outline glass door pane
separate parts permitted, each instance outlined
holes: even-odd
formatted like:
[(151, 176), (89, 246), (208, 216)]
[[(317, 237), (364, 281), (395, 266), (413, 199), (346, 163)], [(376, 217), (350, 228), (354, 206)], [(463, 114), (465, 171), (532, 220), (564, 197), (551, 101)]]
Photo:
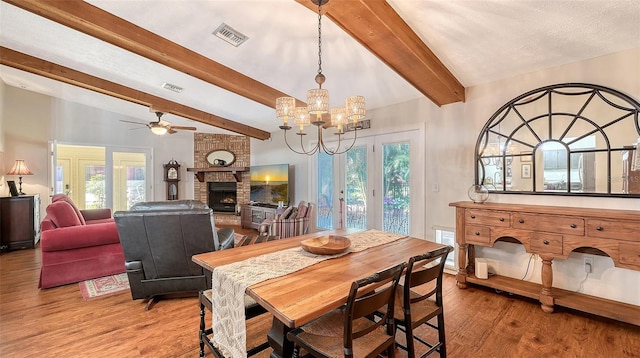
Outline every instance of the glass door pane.
[(367, 146), (359, 146), (351, 149), (346, 155), (345, 169), (346, 199), (346, 227), (350, 228), (367, 229), (367, 176), (368, 172), (367, 151)]
[(410, 160), (409, 143), (398, 143), (396, 144), (383, 144), (382, 180), (383, 188), (383, 231), (409, 235), (410, 227), (409, 217), (410, 211)]
[[(422, 158), (417, 154), (423, 152), (418, 129), (401, 132), (359, 138), (356, 146), (344, 154), (332, 156), (322, 153), (317, 156), (318, 170), (317, 178), (319, 210), (318, 217), (318, 228), (338, 228), (342, 227), (364, 229), (375, 229), (419, 237), (425, 237), (424, 203), (425, 199), (424, 183), (411, 179), (411, 175), (425, 178)], [(330, 221), (331, 225), (320, 225)]]
[(118, 152), (113, 152), (113, 211), (128, 210), (134, 204), (138, 202), (146, 201), (146, 157), (145, 153)]
[(105, 170), (104, 162), (100, 163), (100, 162), (85, 160), (80, 160), (79, 162), (81, 170), (84, 175), (84, 182), (83, 180), (84, 187), (80, 187), (84, 194), (82, 197), (85, 209), (91, 209), (106, 208), (106, 193)]
[(334, 157), (325, 153), (320, 152), (317, 157), (317, 196), (318, 200), (317, 221), (317, 228), (322, 229), (334, 229), (333, 194), (334, 196)]
[(79, 209), (106, 208), (105, 195), (105, 149), (101, 147), (62, 145), (56, 145), (55, 172), (55, 185), (54, 189), (55, 193), (65, 193), (71, 198)]

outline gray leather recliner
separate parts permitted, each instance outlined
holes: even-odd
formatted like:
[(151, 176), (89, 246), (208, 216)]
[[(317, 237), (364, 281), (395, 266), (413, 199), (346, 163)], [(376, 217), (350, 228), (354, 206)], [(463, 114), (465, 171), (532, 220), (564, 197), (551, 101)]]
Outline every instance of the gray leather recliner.
[(192, 262), (192, 255), (234, 247), (234, 230), (230, 228), (215, 230), (213, 212), (209, 207), (197, 200), (181, 200), (177, 201), (144, 202), (133, 205), (130, 211), (115, 211), (114, 216), (125, 258), (125, 265), (133, 299), (148, 299), (147, 310), (154, 299), (167, 294), (189, 292), (197, 292), (211, 288), (211, 273)]

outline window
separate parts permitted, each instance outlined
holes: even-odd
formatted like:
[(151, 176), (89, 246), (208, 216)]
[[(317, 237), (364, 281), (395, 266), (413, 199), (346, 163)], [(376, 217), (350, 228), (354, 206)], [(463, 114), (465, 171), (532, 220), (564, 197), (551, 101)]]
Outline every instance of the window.
[(53, 176), (55, 193), (66, 193), (80, 209), (110, 208), (114, 210), (128, 210), (134, 203), (153, 199), (148, 196), (151, 181), (147, 176), (150, 164), (150, 149), (140, 149), (122, 148), (118, 152), (115, 148), (107, 147), (56, 144), (55, 149), (55, 167)]

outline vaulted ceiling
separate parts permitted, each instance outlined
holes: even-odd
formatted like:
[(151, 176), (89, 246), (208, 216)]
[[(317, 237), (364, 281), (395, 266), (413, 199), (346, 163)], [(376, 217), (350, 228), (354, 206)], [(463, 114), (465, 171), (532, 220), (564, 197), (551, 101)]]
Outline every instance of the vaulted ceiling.
[[(170, 113), (169, 121), (177, 125), (196, 125), (200, 131), (243, 134), (265, 140), (278, 126), (274, 111), (275, 98), (285, 95), (296, 97), (302, 104), (307, 89), (313, 88), (318, 65), (317, 7), (308, 0), (212, 0), (60, 1), (4, 0), (0, 8), (0, 75), (6, 84), (106, 109), (146, 121), (154, 120), (148, 106)], [(640, 1), (551, 1), (334, 0), (323, 6), (322, 39), (322, 65), (333, 106), (337, 106), (349, 95), (365, 95), (369, 110), (425, 96), (438, 106), (464, 101), (467, 87), (554, 66), (600, 56), (640, 46)], [(249, 37), (244, 44), (234, 47), (211, 33), (223, 22)], [(185, 88), (180, 94), (162, 87), (165, 82)]]

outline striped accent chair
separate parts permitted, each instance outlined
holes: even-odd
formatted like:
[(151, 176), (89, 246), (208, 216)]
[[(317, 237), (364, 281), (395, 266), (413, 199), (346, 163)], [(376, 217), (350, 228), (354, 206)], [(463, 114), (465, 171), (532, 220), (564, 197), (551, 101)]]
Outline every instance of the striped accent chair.
[(260, 225), (259, 230), (260, 235), (277, 236), (281, 238), (285, 238), (307, 234), (309, 230), (310, 222), (313, 212), (314, 204), (301, 201), (297, 207), (289, 207), (274, 219), (272, 220), (267, 219)]

